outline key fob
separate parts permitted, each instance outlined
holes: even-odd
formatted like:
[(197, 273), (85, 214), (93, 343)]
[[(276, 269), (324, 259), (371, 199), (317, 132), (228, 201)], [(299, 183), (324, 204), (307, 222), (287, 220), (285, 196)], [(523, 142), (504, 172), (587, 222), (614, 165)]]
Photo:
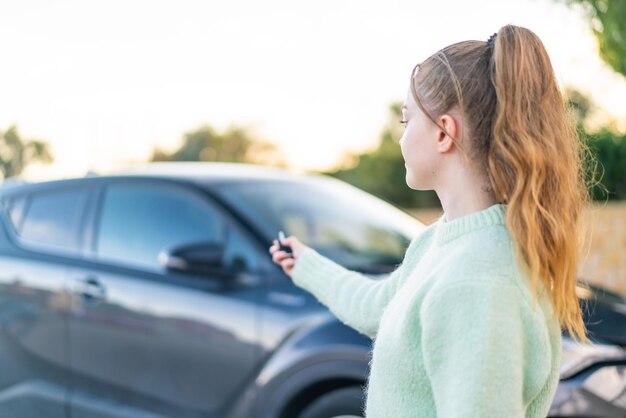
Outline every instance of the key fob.
[(282, 251), (286, 252), (286, 253), (291, 255), (292, 254), (292, 250), (291, 247), (288, 246), (281, 243), (281, 240), (285, 238), (286, 238), (282, 230), (280, 230), (278, 236), (278, 241), (279, 249)]

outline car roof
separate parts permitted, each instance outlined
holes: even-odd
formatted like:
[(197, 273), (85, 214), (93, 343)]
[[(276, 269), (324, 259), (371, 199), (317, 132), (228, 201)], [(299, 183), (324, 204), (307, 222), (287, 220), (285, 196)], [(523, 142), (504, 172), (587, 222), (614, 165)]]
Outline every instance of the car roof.
[(80, 177), (29, 183), (20, 181), (16, 179), (8, 179), (0, 187), (0, 194), (10, 194), (16, 192), (34, 191), (38, 189), (69, 185), (73, 184), (77, 185), (109, 179), (118, 179), (122, 178), (131, 179), (148, 178), (186, 181), (198, 184), (202, 186), (220, 185), (231, 182), (267, 182), (278, 181), (283, 182), (316, 183), (323, 181), (339, 181), (327, 176), (295, 169), (274, 167), (245, 163), (209, 162), (157, 162), (137, 164), (99, 174), (90, 171), (85, 177)]
[(150, 163), (134, 165), (111, 173), (107, 173), (107, 176), (128, 176), (161, 177), (195, 180), (199, 179), (219, 181), (222, 180), (252, 180), (256, 179), (275, 180), (285, 180), (294, 176), (299, 177), (307, 177), (312, 174), (299, 170), (266, 166), (246, 163), (211, 162), (159, 162), (155, 163)]

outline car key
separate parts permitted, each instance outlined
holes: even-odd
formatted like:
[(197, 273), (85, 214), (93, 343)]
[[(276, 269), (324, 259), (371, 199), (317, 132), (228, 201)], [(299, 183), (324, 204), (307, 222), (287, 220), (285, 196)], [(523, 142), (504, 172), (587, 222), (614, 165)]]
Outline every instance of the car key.
[(286, 238), (282, 230), (280, 230), (278, 236), (278, 240), (279, 250), (286, 252), (289, 255), (293, 256), (292, 253), (292, 248), (287, 245), (282, 244), (281, 240)]

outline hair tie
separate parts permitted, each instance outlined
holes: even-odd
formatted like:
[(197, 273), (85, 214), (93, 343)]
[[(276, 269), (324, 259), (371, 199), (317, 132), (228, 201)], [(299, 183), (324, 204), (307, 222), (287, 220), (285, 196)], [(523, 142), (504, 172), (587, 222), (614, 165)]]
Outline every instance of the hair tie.
[(497, 35), (497, 33), (494, 33), (488, 38), (487, 43), (488, 46), (493, 46), (495, 42), (495, 39)]

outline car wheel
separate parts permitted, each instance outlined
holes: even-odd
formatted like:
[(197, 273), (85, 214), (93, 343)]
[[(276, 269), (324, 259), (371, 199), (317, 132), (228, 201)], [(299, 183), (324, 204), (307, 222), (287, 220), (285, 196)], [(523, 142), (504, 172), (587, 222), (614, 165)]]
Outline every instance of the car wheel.
[(334, 390), (318, 397), (299, 414), (297, 418), (335, 418), (341, 416), (348, 416), (358, 418), (363, 416), (362, 406), (363, 402), (363, 390), (359, 387), (353, 386)]

